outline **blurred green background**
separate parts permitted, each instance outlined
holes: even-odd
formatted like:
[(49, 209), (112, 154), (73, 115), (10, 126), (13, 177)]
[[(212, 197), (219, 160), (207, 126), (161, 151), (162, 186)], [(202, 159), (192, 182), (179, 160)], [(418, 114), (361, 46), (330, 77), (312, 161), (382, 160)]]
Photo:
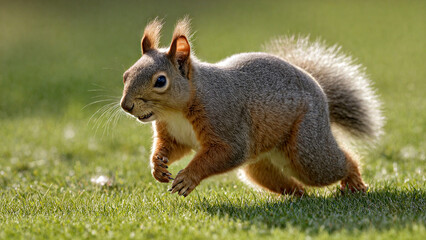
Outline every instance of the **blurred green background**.
[[(373, 190), (392, 182), (397, 190), (411, 184), (424, 190), (426, 157), (426, 1), (252, 1), (162, 1), (0, 1), (0, 188), (3, 205), (14, 201), (17, 192), (52, 192), (52, 198), (59, 197), (66, 191), (74, 193), (99, 189), (90, 182), (91, 177), (102, 174), (113, 177), (116, 186), (123, 191), (146, 191), (155, 197), (166, 190), (167, 186), (156, 183), (150, 175), (148, 160), (151, 138), (150, 126), (138, 124), (135, 120), (123, 117), (104, 105), (116, 106), (122, 92), (122, 73), (140, 57), (140, 40), (145, 24), (157, 16), (165, 20), (161, 43), (168, 46), (176, 20), (186, 15), (192, 17), (193, 44), (197, 56), (202, 60), (214, 62), (235, 53), (261, 50), (261, 45), (278, 36), (293, 34), (310, 35), (313, 39), (320, 37), (330, 45), (337, 44), (366, 68), (384, 104), (384, 114), (387, 118), (386, 133), (378, 147), (369, 152), (364, 159), (364, 175)], [(206, 195), (210, 189), (224, 188), (234, 192), (234, 186), (249, 189), (236, 181), (231, 173), (226, 179), (216, 177), (198, 187), (199, 195)], [(10, 206), (2, 208), (3, 227), (19, 227), (11, 222), (14, 218)], [(181, 163), (171, 169), (174, 174), (185, 165)], [(32, 214), (20, 220), (31, 222)], [(419, 218), (424, 226), (424, 214)], [(25, 211), (17, 205), (16, 211)], [(7, 230), (1, 236), (9, 236)]]

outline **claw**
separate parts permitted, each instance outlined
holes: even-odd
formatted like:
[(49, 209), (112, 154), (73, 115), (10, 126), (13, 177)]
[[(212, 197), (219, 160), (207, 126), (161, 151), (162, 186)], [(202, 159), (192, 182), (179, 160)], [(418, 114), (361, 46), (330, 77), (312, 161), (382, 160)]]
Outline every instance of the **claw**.
[(187, 173), (185, 169), (181, 169), (183, 170), (180, 170), (175, 179), (173, 179), (172, 186), (168, 190), (171, 194), (176, 193), (181, 196), (187, 197), (195, 188), (199, 183), (196, 178), (194, 179), (192, 175)]
[(167, 157), (161, 156), (163, 155), (159, 153), (154, 155), (154, 156), (151, 160), (151, 168), (152, 168), (151, 172), (155, 179), (160, 182), (165, 183), (169, 183), (170, 181), (171, 180), (175, 180), (169, 176), (173, 175), (168, 171), (169, 166), (168, 168), (167, 164), (169, 161)]
[(184, 181), (182, 179), (181, 181), (173, 184), (171, 188), (173, 189), (178, 185)]
[(188, 187), (185, 187), (181, 188), (179, 192), (177, 193), (182, 196), (188, 189)]
[(171, 192), (172, 194), (176, 192), (177, 191), (176, 188), (173, 188)]

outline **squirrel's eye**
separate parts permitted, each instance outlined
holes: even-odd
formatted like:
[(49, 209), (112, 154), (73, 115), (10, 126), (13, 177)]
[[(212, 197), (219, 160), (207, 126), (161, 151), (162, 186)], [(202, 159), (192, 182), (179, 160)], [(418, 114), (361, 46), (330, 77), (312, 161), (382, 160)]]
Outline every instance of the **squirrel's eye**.
[(155, 88), (161, 88), (165, 86), (167, 82), (167, 80), (165, 76), (161, 75), (159, 76), (158, 77), (154, 85)]

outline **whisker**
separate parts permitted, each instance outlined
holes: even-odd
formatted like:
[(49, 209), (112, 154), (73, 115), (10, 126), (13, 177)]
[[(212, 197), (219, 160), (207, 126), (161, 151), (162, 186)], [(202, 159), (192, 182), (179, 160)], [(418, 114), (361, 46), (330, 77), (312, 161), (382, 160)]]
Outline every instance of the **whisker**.
[(109, 116), (107, 120), (104, 124), (104, 127), (109, 127), (113, 118), (114, 114), (118, 108), (120, 106), (115, 105), (111, 107), (109, 111)]
[(112, 103), (106, 104), (101, 107), (94, 113), (92, 115), (89, 119), (88, 123), (90, 123), (93, 118), (94, 117), (100, 112), (104, 111), (105, 110), (109, 107), (117, 103), (113, 102)]
[(104, 102), (115, 101), (115, 99), (101, 99), (103, 100), (98, 100), (88, 104), (84, 106), (81, 110), (83, 110), (89, 106), (99, 103)]
[(120, 117), (120, 113), (122, 113), (121, 109), (119, 105), (113, 107), (114, 109), (111, 114), (107, 122), (106, 127), (109, 131), (110, 129), (110, 133), (114, 133), (113, 132), (112, 130), (114, 129), (118, 122), (118, 120)]
[(109, 90), (103, 89), (90, 89), (86, 91), (93, 92), (106, 92)]
[(108, 67), (103, 67), (102, 70), (110, 70), (120, 72), (122, 72), (122, 70), (114, 68)]
[(122, 98), (120, 97), (119, 97), (111, 95), (97, 95), (95, 96), (90, 97), (93, 98), (103, 98), (103, 97), (114, 100), (118, 100)]
[(107, 121), (104, 125), (104, 134), (106, 131), (107, 135), (108, 135), (112, 133), (113, 136), (113, 127), (114, 129), (113, 121), (116, 113), (121, 109), (119, 105), (116, 106), (112, 107), (110, 112), (110, 116)]
[(118, 122), (123, 115), (123, 113), (121, 109), (119, 108), (118, 108), (115, 114), (113, 122), (113, 127), (115, 128), (117, 126)]
[(98, 87), (104, 90), (107, 90), (105, 87), (96, 83), (94, 83), (92, 82), (91, 84), (96, 87)]
[(88, 124), (92, 123), (93, 124), (92, 129), (96, 130), (95, 131), (95, 135), (97, 133), (99, 126), (100, 128), (101, 121), (102, 119), (109, 110), (112, 107), (117, 103), (110, 103), (105, 105), (96, 111), (91, 117), (88, 122)]
[[(117, 103), (113, 103), (113, 105), (109, 105), (107, 109), (99, 116), (95, 123), (96, 127), (95, 134), (98, 130), (100, 126), (101, 128), (102, 123), (99, 121), (102, 119), (106, 116), (111, 114), (111, 113), (114, 109), (115, 106), (116, 108)], [(105, 133), (106, 128), (105, 128), (108, 121), (108, 119), (103, 125), (104, 130), (102, 136), (103, 137)]]
[[(120, 95), (116, 94), (122, 91), (122, 89), (112, 89), (109, 87), (102, 86), (96, 83), (91, 83), (95, 88), (87, 91), (93, 92), (95, 96), (90, 96), (93, 102), (89, 103), (82, 108), (82, 110), (94, 105), (98, 104), (102, 104), (90, 117), (87, 124), (92, 126), (92, 130), (94, 130), (95, 136), (101, 128), (103, 129), (102, 133), (102, 137), (111, 133), (112, 128), (116, 126), (123, 112), (120, 105), (121, 93)], [(114, 69), (102, 68), (105, 70), (109, 70), (120, 71), (119, 69)]]
[(111, 109), (113, 107), (117, 104), (115, 103), (109, 103), (111, 104), (106, 104), (103, 108), (102, 106), (102, 111), (100, 111), (99, 115), (95, 121), (95, 124), (105, 116)]

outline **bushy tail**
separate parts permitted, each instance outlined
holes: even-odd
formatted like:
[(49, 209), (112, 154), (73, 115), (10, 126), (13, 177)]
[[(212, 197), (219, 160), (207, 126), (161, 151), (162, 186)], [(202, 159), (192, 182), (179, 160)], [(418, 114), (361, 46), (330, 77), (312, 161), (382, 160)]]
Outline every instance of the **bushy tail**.
[(349, 56), (343, 54), (338, 46), (327, 47), (323, 42), (318, 40), (310, 42), (308, 37), (297, 37), (292, 36), (276, 39), (264, 46), (265, 51), (278, 56), (291, 63), (305, 70), (317, 80), (327, 96), (331, 122), (338, 126), (346, 132), (358, 139), (367, 140), (376, 140), (382, 133), (382, 128), (384, 123), (384, 119), (381, 113), (381, 105), (362, 66), (354, 63), (354, 60)]

